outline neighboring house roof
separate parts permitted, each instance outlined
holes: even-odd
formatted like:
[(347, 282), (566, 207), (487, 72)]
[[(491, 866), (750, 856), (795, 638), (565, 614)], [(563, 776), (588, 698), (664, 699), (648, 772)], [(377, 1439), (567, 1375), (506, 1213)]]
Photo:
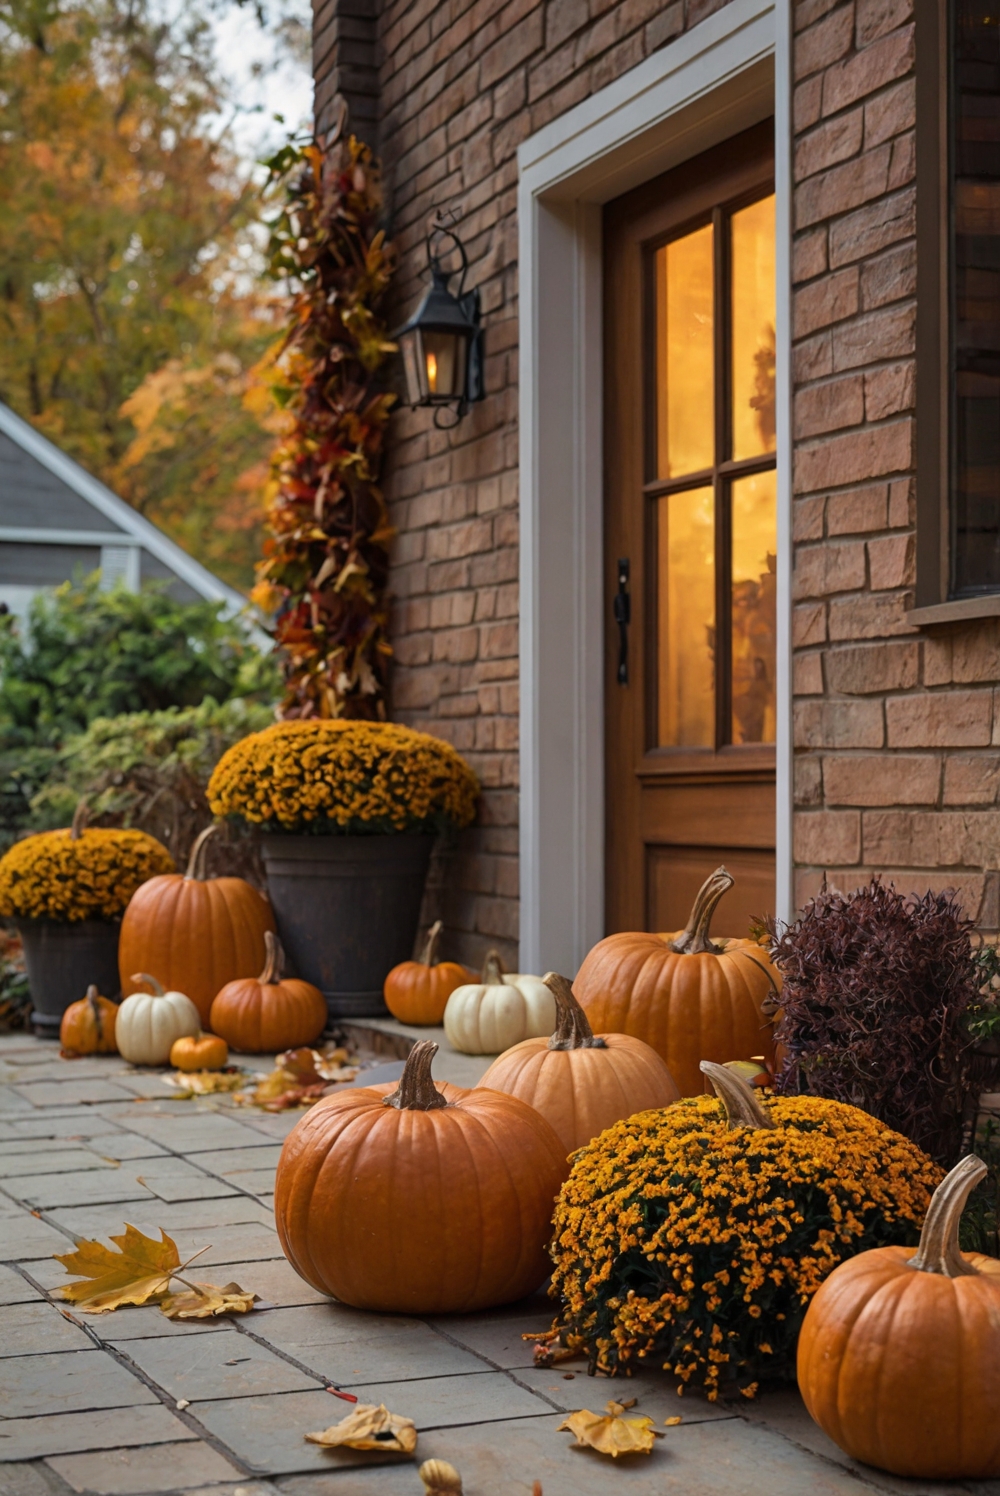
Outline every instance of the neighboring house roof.
[[(224, 603), (226, 613), (238, 613), (246, 607), (246, 599), (186, 553), (155, 526), (0, 401), (0, 551), (16, 543), (56, 562), (56, 547), (70, 560), (72, 551), (92, 561), (90, 570), (112, 558), (120, 567), (120, 573), (132, 587), (149, 578), (177, 579), (181, 592)], [(51, 582), (69, 574), (53, 563)], [(32, 579), (43, 585), (40, 573)]]

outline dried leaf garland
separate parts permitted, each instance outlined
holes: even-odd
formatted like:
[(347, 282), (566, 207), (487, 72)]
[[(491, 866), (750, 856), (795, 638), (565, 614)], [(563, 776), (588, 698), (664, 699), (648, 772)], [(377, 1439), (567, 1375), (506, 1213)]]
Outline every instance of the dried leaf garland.
[(570, 1431), (575, 1435), (578, 1447), (588, 1447), (614, 1458), (624, 1454), (652, 1452), (655, 1439), (665, 1437), (655, 1427), (654, 1420), (647, 1415), (625, 1417), (626, 1410), (635, 1405), (635, 1398), (624, 1402), (608, 1401), (605, 1415), (599, 1415), (584, 1409), (570, 1414), (557, 1431)]
[[(62, 1297), (86, 1313), (101, 1314), (128, 1305), (138, 1306), (156, 1301), (168, 1318), (204, 1318), (225, 1313), (250, 1311), (258, 1296), (231, 1282), (220, 1289), (214, 1285), (190, 1282), (181, 1276), (183, 1268), (175, 1241), (161, 1229), (159, 1242), (128, 1223), (123, 1234), (109, 1236), (119, 1250), (113, 1250), (97, 1240), (80, 1240), (74, 1253), (53, 1254), (79, 1281), (61, 1286)], [(173, 1278), (185, 1284), (188, 1292), (173, 1295), (168, 1292)], [(187, 1261), (208, 1250), (207, 1246)]]
[(408, 1453), (415, 1451), (417, 1440), (417, 1429), (412, 1419), (390, 1413), (384, 1404), (372, 1405), (359, 1404), (354, 1410), (338, 1423), (322, 1431), (305, 1435), (306, 1441), (329, 1448), (345, 1447), (360, 1450), (386, 1450)]

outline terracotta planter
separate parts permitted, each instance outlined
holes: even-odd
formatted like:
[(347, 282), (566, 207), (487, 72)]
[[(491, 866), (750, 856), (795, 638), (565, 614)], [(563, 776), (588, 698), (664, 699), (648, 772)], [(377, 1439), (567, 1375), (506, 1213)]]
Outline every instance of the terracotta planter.
[(429, 835), (324, 836), (267, 834), (260, 838), (269, 891), (281, 941), (294, 974), (316, 985), (325, 996), (331, 1018), (388, 1015), (383, 999), (383, 981), (393, 966), (412, 956), (429, 859), (436, 837)]
[(89, 985), (94, 984), (103, 996), (116, 1000), (120, 993), (118, 961), (119, 924), (95, 920), (74, 922), (39, 920), (16, 920), (16, 926), (22, 938), (28, 979), (34, 1008), (30, 1018), (35, 1032), (43, 1037), (58, 1038), (62, 1015), (70, 1004), (84, 996)]

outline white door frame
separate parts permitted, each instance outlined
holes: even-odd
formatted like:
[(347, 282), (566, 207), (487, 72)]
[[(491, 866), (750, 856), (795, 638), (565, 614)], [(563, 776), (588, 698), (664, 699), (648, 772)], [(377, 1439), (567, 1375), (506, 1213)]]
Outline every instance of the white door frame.
[(787, 918), (791, 911), (790, 566), (790, 40), (788, 0), (730, 0), (723, 8), (525, 141), (519, 148), (520, 534), (520, 969), (574, 974), (589, 947), (604, 934), (604, 723), (602, 502), (602, 276), (601, 205), (774, 112), (776, 133), (778, 574), (777, 673), (777, 913)]

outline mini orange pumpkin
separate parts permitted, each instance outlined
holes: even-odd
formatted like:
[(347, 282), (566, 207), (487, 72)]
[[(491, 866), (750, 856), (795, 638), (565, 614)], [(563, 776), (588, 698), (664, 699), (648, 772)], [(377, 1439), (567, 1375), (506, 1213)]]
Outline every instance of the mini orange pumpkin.
[(438, 1045), (424, 1039), (413, 1046), (398, 1087), (385, 1095), (376, 1087), (343, 1091), (315, 1104), (285, 1140), (276, 1176), (275, 1217), (282, 1248), (295, 1270), (313, 1286), (356, 1308), (407, 1314), (470, 1312), (517, 1300), (538, 1287), (551, 1270), (546, 1251), (554, 1200), (564, 1173), (563, 1146), (547, 1122), (523, 1102), (494, 1090), (435, 1087), (430, 1066)]
[(225, 1040), (215, 1035), (201, 1032), (197, 1035), (182, 1037), (176, 1040), (171, 1047), (169, 1062), (175, 1069), (185, 1072), (222, 1070), (228, 1062), (228, 1048)]
[(211, 1006), (210, 1027), (235, 1050), (252, 1053), (274, 1052), (310, 1044), (322, 1033), (327, 1021), (326, 1001), (319, 989), (305, 981), (280, 977), (284, 953), (274, 933), (268, 930), (265, 934), (266, 960), (260, 977), (231, 981), (219, 991)]
[(530, 1038), (511, 1047), (494, 1061), (478, 1084), (522, 1099), (541, 1113), (558, 1134), (568, 1155), (582, 1147), (614, 1123), (641, 1111), (663, 1108), (678, 1100), (680, 1094), (668, 1069), (656, 1051), (639, 1039), (612, 1032), (596, 1038), (567, 978), (550, 972), (543, 979), (555, 998), (557, 1013), (556, 1029), (550, 1038)]
[(417, 1025), (441, 1025), (448, 998), (455, 988), (476, 981), (476, 974), (456, 962), (435, 962), (437, 944), (443, 928), (442, 921), (438, 920), (431, 926), (421, 960), (400, 963), (389, 972), (384, 984), (384, 998), (389, 1011), (401, 1022)]
[(819, 1288), (805, 1316), (797, 1351), (798, 1383), (808, 1411), (826, 1434), (853, 1458), (897, 1475), (928, 1480), (984, 1480), (1000, 1475), (1000, 1426), (995, 1415), (1000, 1404), (1000, 1260), (959, 1251), (958, 1224), (969, 1192), (987, 1172), (986, 1165), (969, 1154), (942, 1181), (931, 1200), (917, 1249), (890, 1246), (864, 1252), (841, 1263)]
[(202, 831), (193, 844), (186, 873), (154, 876), (137, 889), (126, 909), (121, 928), (118, 956), (124, 996), (136, 991), (131, 972), (155, 971), (165, 987), (181, 990), (196, 1004), (203, 1026), (208, 1027), (212, 1000), (224, 984), (258, 971), (265, 957), (264, 932), (275, 928), (269, 901), (243, 879), (232, 877), (207, 878), (205, 866), (206, 845), (219, 828), (213, 825)]
[(90, 984), (84, 998), (70, 1005), (63, 1014), (60, 1029), (61, 1048), (66, 1055), (113, 1054), (118, 1052), (115, 1035), (117, 1005), (99, 994), (96, 985)]
[(686, 930), (672, 934), (618, 933), (603, 939), (587, 954), (573, 988), (595, 1031), (625, 1033), (641, 1039), (655, 1049), (667, 1065), (683, 1095), (696, 1095), (709, 1087), (698, 1067), (703, 1059), (721, 1063), (764, 1055), (765, 1063), (774, 1066), (772, 1017), (781, 979), (762, 946), (747, 939), (709, 940), (709, 923), (719, 901), (735, 881), (722, 866), (707, 879), (698, 893)]

